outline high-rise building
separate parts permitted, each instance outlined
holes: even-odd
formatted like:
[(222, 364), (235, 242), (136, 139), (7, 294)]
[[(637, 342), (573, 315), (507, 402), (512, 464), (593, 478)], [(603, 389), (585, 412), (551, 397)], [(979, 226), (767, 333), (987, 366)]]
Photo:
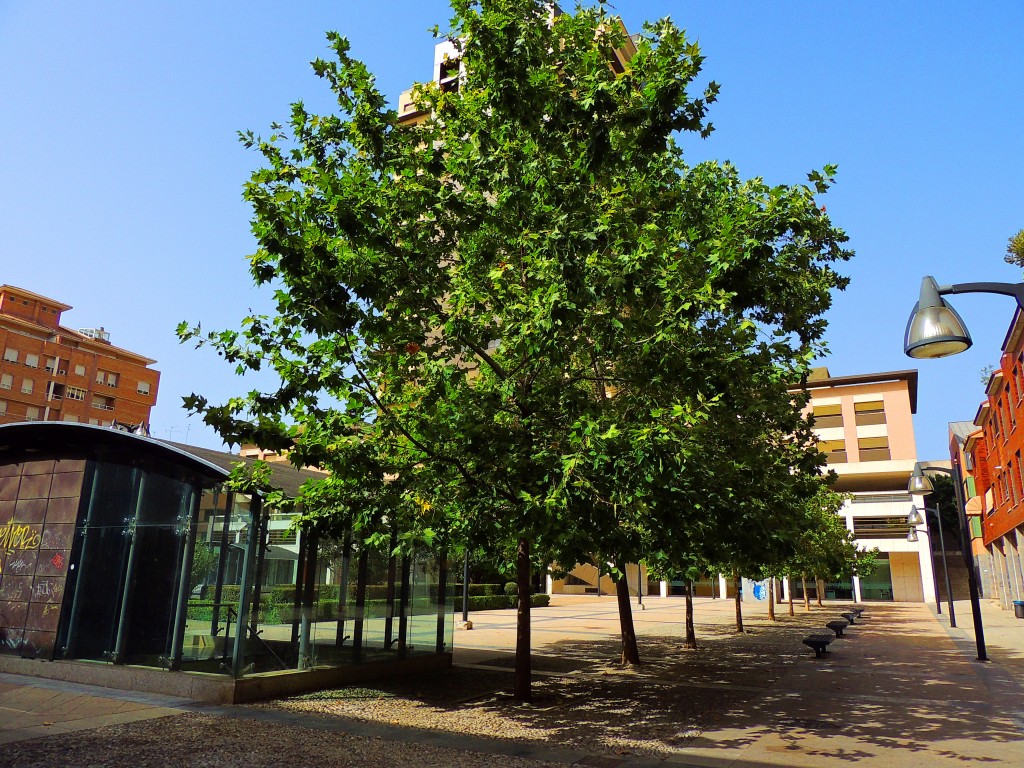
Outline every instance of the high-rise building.
[(76, 331), (61, 325), (61, 317), (71, 306), (35, 293), (9, 285), (0, 286), (0, 424), (27, 421), (64, 421), (106, 426), (115, 424), (148, 427), (151, 408), (155, 405), (160, 373), (151, 367), (156, 361), (113, 345), (106, 330), (101, 327)]

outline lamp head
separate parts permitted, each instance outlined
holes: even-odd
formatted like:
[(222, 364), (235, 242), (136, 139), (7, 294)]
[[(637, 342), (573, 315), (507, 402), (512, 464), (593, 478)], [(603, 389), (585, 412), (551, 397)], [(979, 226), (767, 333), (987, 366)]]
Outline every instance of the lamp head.
[(926, 495), (930, 494), (935, 490), (931, 481), (921, 470), (920, 464), (916, 464), (908, 484), (908, 492), (912, 494)]
[(913, 528), (911, 528), (907, 535), (907, 541), (913, 543), (917, 542), (919, 540), (917, 530)]
[(915, 505), (912, 505), (911, 510), (907, 517), (907, 524), (914, 528), (924, 523), (924, 519)]
[(922, 281), (919, 300), (912, 311), (906, 326), (904, 345), (905, 355), (916, 358), (939, 358), (956, 354), (964, 351), (971, 347), (973, 342), (960, 316), (939, 294), (938, 287), (934, 279), (927, 275)]

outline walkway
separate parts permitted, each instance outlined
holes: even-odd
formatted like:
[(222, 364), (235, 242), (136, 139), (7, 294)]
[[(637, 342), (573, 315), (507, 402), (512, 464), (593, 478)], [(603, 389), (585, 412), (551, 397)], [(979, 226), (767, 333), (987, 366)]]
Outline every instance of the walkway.
[[(705, 650), (690, 654), (678, 649), (683, 600), (651, 598), (634, 616), (649, 663), (638, 672), (622, 672), (606, 666), (618, 631), (613, 598), (557, 598), (551, 607), (533, 612), (538, 689), (555, 698), (523, 710), (492, 694), (466, 703), (386, 691), (346, 709), (314, 699), (277, 707), (201, 707), (179, 700), (0, 675), (0, 765), (46, 765), (60, 753), (62, 766), (114, 763), (128, 755), (163, 766), (211, 764), (237, 758), (230, 750), (246, 750), (249, 765), (273, 765), (273, 755), (296, 764), (388, 766), (453, 764), (507, 766), (546, 765), (731, 767), (824, 766), (854, 763), (883, 766), (1024, 766), (1024, 631), (1024, 622), (986, 603), (990, 664), (976, 663), (968, 603), (956, 604), (959, 628), (948, 630), (946, 618), (921, 605), (870, 605), (865, 619), (832, 644), (832, 654), (820, 660), (799, 643), (798, 636), (835, 615), (835, 606), (789, 619), (782, 605), (777, 626), (763, 620), (764, 603), (744, 606), (751, 635), (731, 635), (732, 601), (697, 600), (698, 635)], [(473, 613), (474, 629), (456, 633), (456, 663), (464, 666), (461, 676), (507, 675), (515, 627), (513, 611)], [(515, 728), (515, 741), (488, 736), (490, 726)], [(604, 738), (618, 729), (625, 735), (617, 742)], [(271, 757), (259, 758), (268, 743)], [(113, 724), (116, 730), (91, 730)]]

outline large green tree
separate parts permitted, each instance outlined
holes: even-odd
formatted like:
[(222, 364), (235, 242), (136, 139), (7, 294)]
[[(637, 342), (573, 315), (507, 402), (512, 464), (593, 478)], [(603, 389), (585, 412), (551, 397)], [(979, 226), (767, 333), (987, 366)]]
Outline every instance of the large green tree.
[[(603, 6), (552, 17), (548, 4), (534, 0), (456, 0), (450, 33), (463, 69), (457, 91), (427, 83), (413, 92), (428, 121), (402, 128), (363, 64), (350, 57), (345, 39), (329, 34), (335, 58), (313, 64), (337, 96), (337, 114), (315, 115), (295, 103), (288, 127), (274, 126), (269, 136), (243, 135), (266, 162), (245, 187), (259, 246), (250, 263), (257, 284), (275, 287), (275, 314), (245, 318), (241, 329), (209, 333), (182, 325), (181, 336), (211, 344), (241, 371), (272, 368), (281, 385), (214, 405), (196, 394), (186, 403), (230, 441), (292, 449), (294, 460), (332, 471), (331, 491), (361, 537), (379, 536), (381, 500), (394, 506), (387, 519), (418, 539), (485, 547), (515, 565), (519, 585), (516, 696), (529, 699), (529, 596), (531, 568), (542, 562), (574, 563), (603, 552), (621, 579), (625, 564), (674, 536), (730, 531), (724, 520), (754, 531), (772, 530), (772, 496), (798, 495), (817, 465), (788, 393), (819, 349), (831, 290), (845, 283), (831, 265), (851, 255), (816, 199), (831, 182), (832, 168), (810, 174), (811, 185), (769, 186), (759, 179), (743, 180), (729, 163), (686, 164), (679, 136), (707, 135), (706, 108), (718, 91), (711, 83), (697, 99), (689, 93), (703, 62), (699, 49), (668, 19), (646, 26), (626, 66), (613, 53), (630, 45), (620, 24)], [(734, 456), (722, 448), (757, 432)]]

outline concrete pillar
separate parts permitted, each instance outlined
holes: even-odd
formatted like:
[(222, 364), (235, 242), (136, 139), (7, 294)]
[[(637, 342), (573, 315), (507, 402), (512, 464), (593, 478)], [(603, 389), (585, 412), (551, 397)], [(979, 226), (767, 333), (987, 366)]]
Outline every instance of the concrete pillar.
[(862, 602), (861, 583), (859, 576), (854, 576), (852, 580), (853, 584), (854, 600), (857, 604)]
[(548, 596), (553, 595), (553, 579), (550, 572), (545, 573), (545, 591)]
[(660, 597), (665, 598), (669, 596), (669, 582), (665, 580), (660, 580), (659, 585)]
[(790, 585), (789, 578), (785, 576), (782, 580), (782, 591), (781, 602), (789, 602)]
[(718, 577), (719, 581), (719, 594), (721, 598), (725, 598), (728, 594), (728, 583), (725, 576), (720, 573)]

